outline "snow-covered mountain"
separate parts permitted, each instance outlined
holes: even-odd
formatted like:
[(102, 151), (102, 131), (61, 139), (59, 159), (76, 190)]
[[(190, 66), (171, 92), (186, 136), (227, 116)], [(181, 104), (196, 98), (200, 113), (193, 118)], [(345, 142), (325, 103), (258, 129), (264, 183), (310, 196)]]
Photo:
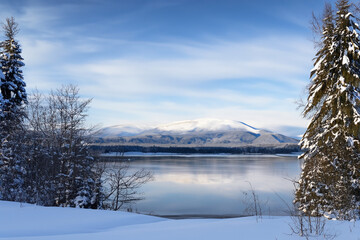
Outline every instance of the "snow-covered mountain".
[(239, 121), (228, 120), (210, 119), (196, 119), (198, 120), (193, 120), (181, 121), (160, 125), (151, 130), (159, 133), (163, 132), (183, 134), (199, 132), (205, 132), (232, 131), (236, 131), (240, 130), (255, 133), (259, 133), (258, 129)]
[(118, 125), (102, 129), (97, 136), (103, 142), (107, 142), (137, 145), (147, 145), (151, 144), (156, 145), (184, 145), (188, 146), (192, 145), (201, 146), (234, 146), (248, 144), (264, 145), (268, 144), (293, 143), (298, 143), (296, 139), (269, 131), (256, 128), (240, 121), (212, 119), (198, 119), (194, 120), (181, 121), (158, 125), (153, 127), (142, 125)]
[(239, 130), (256, 133), (259, 133), (259, 129), (256, 128), (239, 121), (227, 120), (214, 119), (204, 118), (206, 119), (201, 119), (181, 121), (158, 125), (153, 127), (146, 125), (133, 124), (125, 125), (127, 124), (116, 125), (109, 127), (104, 128), (100, 130), (98, 136), (101, 137), (112, 137), (116, 136), (120, 137), (129, 136), (133, 136), (145, 133), (171, 133), (184, 134), (198, 132), (230, 131)]
[(103, 128), (101, 129), (97, 135), (97, 136), (101, 137), (105, 137), (124, 136), (134, 136), (143, 132), (146, 130), (148, 130), (150, 128), (146, 125), (127, 125), (123, 124), (121, 125), (117, 125), (109, 127)]

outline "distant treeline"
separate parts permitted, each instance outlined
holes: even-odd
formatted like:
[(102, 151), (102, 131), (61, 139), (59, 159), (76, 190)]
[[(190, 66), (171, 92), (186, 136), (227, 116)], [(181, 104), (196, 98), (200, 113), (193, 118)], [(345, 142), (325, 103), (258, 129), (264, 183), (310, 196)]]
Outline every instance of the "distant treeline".
[(107, 145), (93, 145), (89, 148), (94, 151), (102, 153), (117, 152), (123, 153), (126, 152), (132, 152), (155, 153), (172, 153), (195, 154), (216, 154), (220, 153), (237, 154), (255, 153), (270, 154), (282, 154), (295, 152), (299, 152), (300, 150), (299, 146), (295, 144), (286, 144), (288, 145), (276, 146), (251, 146), (229, 147), (176, 147), (168, 146), (170, 147), (150, 146), (143, 146)]

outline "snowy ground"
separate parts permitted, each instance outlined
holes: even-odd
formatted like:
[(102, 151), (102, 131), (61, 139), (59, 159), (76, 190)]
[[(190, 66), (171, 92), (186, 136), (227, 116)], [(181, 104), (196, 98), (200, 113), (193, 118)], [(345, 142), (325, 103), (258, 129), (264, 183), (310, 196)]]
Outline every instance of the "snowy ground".
[[(258, 220), (254, 217), (227, 219), (203, 219), (181, 220), (172, 220), (132, 213), (64, 208), (41, 207), (32, 205), (0, 201), (0, 239), (14, 240), (19, 239), (48, 240), (109, 240), (113, 239), (170, 240), (183, 240), (195, 239), (199, 240), (204, 239), (208, 240), (237, 239), (262, 239), (305, 239), (295, 235), (289, 235), (291, 231), (289, 226), (292, 222), (290, 217), (275, 217), (271, 218), (267, 217)], [(328, 221), (326, 225), (326, 234), (336, 234), (335, 239), (357, 240), (360, 239), (360, 228), (359, 223), (332, 221)], [(321, 235), (320, 237), (310, 239), (325, 239)]]

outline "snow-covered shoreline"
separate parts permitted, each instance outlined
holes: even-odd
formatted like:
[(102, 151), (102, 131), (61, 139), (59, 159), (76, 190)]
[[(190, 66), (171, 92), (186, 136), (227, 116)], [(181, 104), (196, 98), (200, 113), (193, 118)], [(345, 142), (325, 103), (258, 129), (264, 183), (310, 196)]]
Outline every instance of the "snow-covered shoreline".
[[(141, 239), (158, 240), (203, 239), (210, 240), (227, 239), (232, 240), (247, 239), (306, 239), (292, 233), (289, 225), (293, 223), (290, 217), (264, 217), (260, 219), (249, 217), (225, 219), (192, 219), (174, 220), (132, 213), (100, 210), (48, 207), (12, 202), (0, 201), (0, 239), (23, 240), (102, 240), (122, 239), (133, 240)], [(357, 222), (326, 221), (326, 234), (336, 235), (336, 239), (356, 240), (360, 234), (360, 229)], [(324, 239), (323, 235), (312, 239)]]

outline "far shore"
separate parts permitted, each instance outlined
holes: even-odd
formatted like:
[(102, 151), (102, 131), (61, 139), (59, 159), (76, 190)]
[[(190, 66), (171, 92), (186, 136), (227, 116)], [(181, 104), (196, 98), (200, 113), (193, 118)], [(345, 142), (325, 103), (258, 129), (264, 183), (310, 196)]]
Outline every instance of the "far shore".
[(300, 156), (303, 152), (296, 152), (281, 154), (270, 154), (254, 153), (232, 154), (228, 153), (202, 154), (196, 154), (198, 153), (192, 154), (181, 153), (159, 152), (127, 152), (123, 153), (119, 152), (110, 152), (106, 153), (103, 153), (98, 156), (100, 157), (121, 158), (121, 157), (125, 158), (130, 157), (180, 157), (189, 158), (214, 157), (218, 158), (225, 157), (223, 158), (236, 157), (257, 157), (261, 156), (268, 157), (296, 157)]
[(131, 153), (136, 153), (136, 155), (186, 155), (195, 154), (202, 155), (206, 154), (215, 155), (240, 155), (267, 154), (271, 155), (278, 154), (292, 154), (295, 152), (301, 152), (300, 147), (296, 144), (265, 145), (255, 145), (233, 146), (194, 146), (190, 145), (186, 146), (158, 145), (160, 146), (134, 145), (106, 145), (102, 144), (98, 145), (93, 144), (95, 145), (90, 145), (90, 149), (96, 153), (104, 155), (105, 154), (116, 153), (121, 156), (126, 154), (128, 155)]

